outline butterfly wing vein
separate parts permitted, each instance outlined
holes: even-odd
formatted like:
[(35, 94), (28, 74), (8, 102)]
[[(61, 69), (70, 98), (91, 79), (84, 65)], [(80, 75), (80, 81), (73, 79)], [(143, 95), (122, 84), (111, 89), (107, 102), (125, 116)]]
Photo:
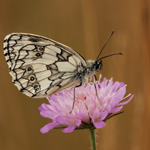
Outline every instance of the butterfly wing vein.
[(17, 33), (13, 33), (6, 36), (4, 40), (4, 53), (9, 69), (11, 77), (12, 75), (12, 80), (19, 90), (25, 94), (30, 97), (34, 97), (38, 98), (47, 96), (59, 91), (73, 86), (79, 84), (79, 81), (74, 78), (75, 74), (80, 70), (82, 70), (87, 66), (86, 62), (83, 57), (71, 48), (67, 46), (53, 40), (40, 36), (31, 34)]

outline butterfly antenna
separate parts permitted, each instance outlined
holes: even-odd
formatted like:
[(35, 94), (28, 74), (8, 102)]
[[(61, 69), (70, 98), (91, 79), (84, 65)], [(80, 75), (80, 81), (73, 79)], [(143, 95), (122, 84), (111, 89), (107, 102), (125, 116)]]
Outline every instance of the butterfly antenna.
[(111, 38), (114, 33), (114, 32), (113, 30), (111, 34), (104, 45), (101, 50), (96, 59), (97, 61), (98, 59), (106, 45), (107, 45), (108, 42)]
[(114, 54), (107, 55), (98, 59), (99, 60), (112, 56), (117, 55), (122, 55), (122, 53), (112, 53)]

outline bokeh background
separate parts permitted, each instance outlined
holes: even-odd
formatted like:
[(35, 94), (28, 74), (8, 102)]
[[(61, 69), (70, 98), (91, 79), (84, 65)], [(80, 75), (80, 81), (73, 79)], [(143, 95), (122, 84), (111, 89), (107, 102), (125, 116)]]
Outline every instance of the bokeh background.
[(116, 52), (122, 52), (124, 56), (115, 56), (103, 60), (103, 69), (101, 72), (103, 76), (108, 78), (113, 77), (115, 82), (116, 80), (125, 82), (127, 85), (127, 93), (131, 93), (135, 94), (134, 99), (127, 105), (123, 108), (124, 112), (123, 114), (108, 121), (106, 127), (96, 131), (97, 149), (100, 150), (149, 150), (150, 148), (150, 1), (148, 0), (63, 0), (0, 0), (0, 150), (54, 150), (90, 150), (90, 135), (88, 130), (75, 131), (72, 133), (66, 134), (61, 132), (61, 130), (53, 130), (46, 134), (40, 133), (40, 128), (51, 120), (49, 120), (40, 116), (38, 108), (47, 99), (32, 99), (20, 93), (11, 81), (11, 78), (8, 72), (8, 68), (3, 55), (3, 40), (6, 35), (13, 32), (24, 32), (42, 35), (48, 37), (65, 44), (71, 47), (77, 51), (87, 59), (95, 59), (111, 32), (116, 31), (111, 40), (107, 45), (102, 55), (107, 55)]

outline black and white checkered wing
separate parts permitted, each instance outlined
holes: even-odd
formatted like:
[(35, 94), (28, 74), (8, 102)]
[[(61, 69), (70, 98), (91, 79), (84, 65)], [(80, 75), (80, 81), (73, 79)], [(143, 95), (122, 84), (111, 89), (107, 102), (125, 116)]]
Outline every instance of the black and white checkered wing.
[(71, 87), (77, 84), (73, 78), (75, 74), (76, 74), (78, 70), (83, 70), (87, 65), (85, 60), (79, 54), (69, 47), (50, 39), (36, 35), (30, 34), (18, 33), (14, 33), (6, 36), (4, 40), (4, 53), (14, 85), (16, 85), (19, 90), (25, 94), (30, 97), (34, 97), (38, 98), (47, 96), (51, 94), (69, 87)]

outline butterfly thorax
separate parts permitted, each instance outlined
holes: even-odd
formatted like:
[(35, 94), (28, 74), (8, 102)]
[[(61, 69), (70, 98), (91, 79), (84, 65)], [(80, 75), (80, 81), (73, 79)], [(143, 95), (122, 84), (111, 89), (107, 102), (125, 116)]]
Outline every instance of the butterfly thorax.
[(92, 78), (95, 74), (95, 73), (100, 71), (102, 67), (102, 63), (101, 59), (100, 61), (90, 60), (88, 60), (86, 61), (87, 65), (87, 66), (83, 68), (85, 69), (80, 70), (76, 73), (74, 77), (76, 80), (80, 80), (80, 83), (85, 84), (92, 80)]

